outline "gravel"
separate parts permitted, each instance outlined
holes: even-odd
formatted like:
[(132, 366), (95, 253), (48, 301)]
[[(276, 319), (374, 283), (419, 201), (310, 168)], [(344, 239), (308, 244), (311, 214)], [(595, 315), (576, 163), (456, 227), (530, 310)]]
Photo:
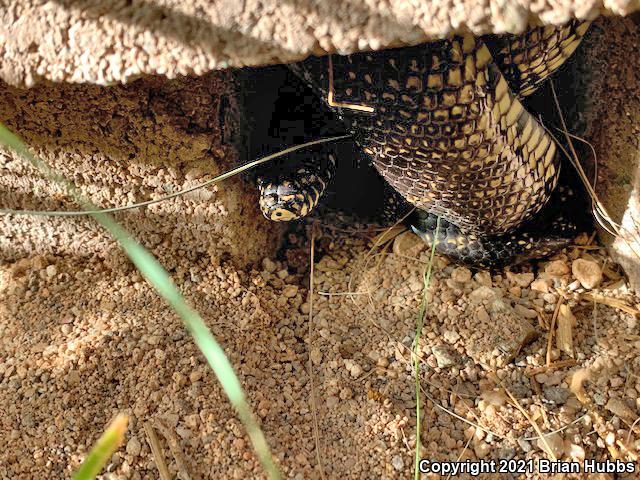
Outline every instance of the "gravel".
[[(120, 411), (131, 416), (125, 443), (108, 468), (113, 479), (159, 478), (143, 424), (149, 423), (157, 432), (165, 459), (174, 478), (186, 471), (193, 478), (255, 478), (261, 470), (245, 434), (215, 377), (179, 321), (134, 270), (96, 257), (29, 257), (0, 265), (0, 409), (0, 444), (12, 445), (0, 451), (0, 478), (56, 478), (69, 477), (110, 419)], [(173, 278), (226, 349), (282, 470), (288, 478), (318, 478), (311, 398), (313, 384), (322, 458), (327, 478), (353, 477), (406, 478), (412, 474), (415, 439), (415, 395), (410, 353), (422, 291), (410, 286), (420, 282), (429, 251), (411, 247), (415, 257), (389, 252), (372, 258), (368, 242), (362, 236), (321, 230), (317, 239), (315, 286), (324, 295), (314, 295), (313, 318), (309, 337), (308, 270), (276, 258), (265, 258), (257, 268), (241, 268), (222, 262), (174, 258)], [(573, 249), (547, 261), (501, 272), (474, 271), (449, 265), (447, 259), (436, 257), (423, 331), (419, 343), (421, 386), (430, 397), (424, 405), (423, 458), (442, 460), (489, 458), (537, 459), (547, 456), (534, 428), (510, 400), (506, 388), (544, 432), (561, 431), (547, 438), (557, 458), (610, 458), (610, 442), (624, 441), (640, 409), (636, 359), (640, 353), (637, 327), (622, 310), (599, 304), (581, 300), (582, 289), (569, 290), (573, 266), (583, 251)], [(555, 304), (560, 297), (577, 319), (572, 331), (575, 359), (554, 348), (550, 353), (553, 368), (545, 369), (549, 328)], [(636, 309), (640, 301), (625, 288), (606, 289), (625, 280), (610, 273), (589, 293), (605, 295)], [(580, 368), (590, 371), (592, 380), (583, 384), (588, 404), (582, 405), (571, 389), (571, 375)], [(587, 261), (612, 264), (605, 256), (591, 250)], [(634, 430), (626, 447), (636, 453), (640, 440)], [(443, 409), (491, 431), (475, 429)], [(313, 383), (309, 381), (308, 359), (312, 364)], [(308, 248), (302, 236), (295, 248)], [(402, 245), (416, 245), (405, 236)]]

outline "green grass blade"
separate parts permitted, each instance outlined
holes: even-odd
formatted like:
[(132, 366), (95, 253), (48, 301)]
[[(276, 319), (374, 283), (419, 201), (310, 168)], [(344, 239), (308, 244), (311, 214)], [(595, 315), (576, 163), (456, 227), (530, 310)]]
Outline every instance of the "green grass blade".
[(419, 369), (420, 361), (418, 354), (418, 348), (424, 323), (428, 301), (428, 290), (430, 283), (433, 263), (440, 225), (440, 217), (437, 217), (436, 226), (430, 253), (430, 256), (423, 275), (423, 295), (416, 323), (416, 332), (413, 347), (413, 360), (415, 384), (416, 410), (416, 434), (415, 457), (414, 480), (420, 480), (420, 475), (419, 464), (420, 460), (421, 432), (420, 383)]
[(4, 125), (0, 123), (0, 142), (13, 149), (46, 175), (50, 179), (64, 187), (72, 198), (86, 210), (91, 210), (91, 216), (101, 224), (119, 243), (122, 248), (146, 279), (180, 317), (220, 382), (224, 391), (237, 411), (238, 416), (244, 425), (258, 457), (269, 478), (280, 479), (280, 473), (274, 461), (266, 440), (248, 404), (243, 390), (230, 362), (199, 314), (189, 306), (165, 270), (151, 253), (139, 243), (109, 215), (100, 212), (98, 208), (82, 196), (72, 184), (52, 170), (49, 166), (31, 153), (21, 139), (8, 130)]
[(115, 451), (123, 442), (128, 423), (128, 417), (120, 413), (111, 423), (94, 445), (88, 455), (74, 475), (72, 480), (93, 480), (99, 473), (112, 456)]

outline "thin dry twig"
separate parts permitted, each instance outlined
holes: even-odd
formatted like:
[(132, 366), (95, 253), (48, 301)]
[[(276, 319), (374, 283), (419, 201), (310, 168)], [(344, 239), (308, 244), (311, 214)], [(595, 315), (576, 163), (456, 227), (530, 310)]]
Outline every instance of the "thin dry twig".
[(160, 480), (172, 480), (169, 471), (165, 462), (162, 450), (154, 428), (150, 422), (144, 422), (143, 427), (146, 434), (148, 443), (149, 443), (154, 461), (159, 472)]
[(394, 239), (402, 233), (408, 229), (402, 225), (395, 225), (385, 230), (374, 238), (371, 242), (376, 246), (384, 244)]
[(310, 268), (309, 291), (309, 305), (308, 328), (308, 365), (310, 384), (310, 393), (311, 409), (313, 421), (314, 437), (316, 455), (316, 459), (321, 479), (325, 479), (324, 470), (320, 446), (319, 427), (317, 417), (317, 405), (316, 401), (313, 368), (313, 363), (311, 357), (313, 326), (313, 307), (314, 285), (315, 242), (315, 235), (316, 225), (314, 221), (311, 228), (310, 253)]
[(639, 457), (638, 456), (631, 448), (619, 439), (618, 440), (617, 438), (616, 443), (620, 448), (622, 450), (628, 455), (628, 457), (632, 459), (632, 461), (637, 462)]
[(336, 296), (342, 296), (361, 295), (368, 295), (372, 292), (367, 291), (365, 292), (332, 292), (318, 291), (317, 294), (323, 296), (331, 297)]
[(559, 314), (560, 309), (564, 301), (564, 296), (560, 295), (553, 314), (549, 331), (547, 342), (546, 361), (546, 365), (549, 366), (551, 365), (551, 357), (552, 345), (555, 328), (557, 318)]
[(595, 190), (596, 184), (592, 185), (588, 179), (578, 159), (578, 156), (573, 145), (571, 134), (568, 131), (553, 82), (550, 83), (555, 105), (562, 125), (561, 130), (564, 134), (572, 154), (571, 156), (549, 130), (545, 128), (550, 135), (556, 142), (558, 146), (568, 158), (576, 170), (592, 201), (592, 212), (598, 224), (608, 233), (614, 237), (622, 240), (636, 257), (640, 260), (640, 251), (637, 250), (640, 243), (639, 233), (630, 231), (612, 219), (606, 208), (600, 200)]
[[(457, 419), (486, 433), (490, 433), (495, 437), (499, 439), (506, 439), (507, 437), (499, 434), (478, 423), (475, 423), (457, 414), (451, 410), (447, 408), (442, 405), (421, 386), (421, 390), (424, 396), (433, 403), (434, 407), (438, 408), (451, 416)], [(465, 403), (465, 406), (469, 407)]]
[(327, 97), (327, 103), (332, 107), (343, 108), (370, 113), (372, 113), (376, 110), (371, 106), (348, 103), (336, 102), (334, 99), (334, 79), (333, 68), (332, 55), (328, 55), (328, 71), (329, 87)]
[[(365, 270), (368, 265), (368, 261), (377, 247), (383, 247), (388, 244), (391, 240), (395, 239), (398, 235), (406, 230), (406, 228), (400, 224), (416, 209), (414, 208), (400, 218), (384, 231), (373, 239), (373, 244), (363, 260), (365, 263)], [(349, 290), (351, 290), (351, 281), (349, 284)]]
[[(560, 433), (568, 428), (573, 425), (579, 422), (583, 419), (589, 415), (586, 413), (571, 422), (566, 424), (559, 428), (543, 434), (543, 437), (547, 437), (555, 434)], [(528, 441), (532, 441), (537, 440), (543, 438), (539, 436), (535, 436), (533, 437), (525, 437), (524, 440)]]
[(594, 300), (593, 299), (592, 321), (593, 325), (594, 337), (597, 343), (601, 342), (600, 341), (598, 329), (598, 303)]
[(522, 406), (519, 402), (506, 387), (502, 387), (511, 400), (514, 405), (523, 415), (532, 426), (542, 441), (545, 447), (546, 453), (550, 456), (552, 460), (557, 461), (557, 457), (550, 446), (545, 436), (538, 425), (535, 421)]
[(576, 322), (576, 318), (571, 311), (568, 305), (564, 304), (560, 308), (557, 322), (558, 326), (556, 332), (556, 347), (561, 351), (571, 357), (575, 357), (575, 348), (573, 340), (573, 328)]
[(630, 427), (629, 430), (626, 441), (626, 443), (629, 443), (631, 438), (632, 432), (633, 434), (634, 429), (640, 421), (640, 417), (638, 417), (633, 423)]
[(581, 295), (583, 299), (591, 301), (612, 307), (616, 308), (632, 315), (636, 316), (640, 315), (640, 310), (637, 309), (630, 306), (623, 301), (618, 299), (614, 298), (607, 297), (602, 295), (593, 293), (586, 292)]
[[(456, 462), (460, 462), (464, 454), (467, 450), (473, 438), (473, 435), (471, 435), (468, 440), (463, 449), (458, 456)], [(453, 473), (454, 472), (450, 472), (446, 480), (450, 480)]]
[(192, 192), (220, 182), (245, 171), (277, 158), (307, 147), (319, 144), (326, 143), (349, 138), (349, 135), (337, 136), (319, 139), (290, 147), (258, 159), (245, 163), (214, 178), (192, 187), (187, 188), (162, 197), (141, 202), (129, 205), (95, 210), (63, 211), (14, 210), (10, 209), (0, 209), (0, 215), (23, 215), (46, 216), (60, 216), (64, 217), (75, 216), (83, 216), (101, 213), (114, 213), (148, 206), (166, 201)]
[(562, 133), (564, 133), (570, 137), (577, 140), (582, 142), (587, 145), (590, 149), (592, 153), (593, 157), (593, 166), (594, 174), (592, 182), (594, 189), (597, 183), (598, 172), (597, 153), (594, 146), (590, 142), (583, 138), (577, 135), (571, 133), (571, 132), (566, 131)]
[(158, 430), (166, 440), (172, 455), (174, 458), (179, 472), (179, 476), (183, 480), (190, 480), (198, 478), (198, 477), (189, 474), (186, 458), (178, 440), (175, 434), (170, 428), (161, 421), (157, 425)]
[(551, 364), (533, 368), (527, 368), (524, 375), (531, 376), (546, 372), (553, 371), (563, 368), (574, 366), (578, 364), (577, 360), (571, 359), (563, 360)]

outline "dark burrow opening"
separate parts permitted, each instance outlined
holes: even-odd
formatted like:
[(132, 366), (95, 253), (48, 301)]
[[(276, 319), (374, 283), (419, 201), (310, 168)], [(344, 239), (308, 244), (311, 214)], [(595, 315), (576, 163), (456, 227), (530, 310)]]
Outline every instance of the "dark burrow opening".
[[(239, 148), (245, 158), (256, 158), (279, 151), (287, 147), (319, 138), (345, 133), (344, 126), (317, 95), (285, 65), (257, 68), (246, 68), (236, 72), (243, 105), (242, 130), (244, 137)], [(339, 220), (356, 220), (366, 223), (375, 223), (377, 215), (383, 207), (384, 181), (370, 164), (366, 157), (350, 139), (329, 146), (335, 153), (337, 160), (336, 174), (314, 215), (322, 217), (322, 222), (330, 222), (336, 218), (335, 213), (340, 211)], [(564, 118), (572, 133), (579, 136), (585, 129), (581, 114), (581, 100), (585, 95), (578, 90), (576, 59), (580, 56), (574, 54), (555, 75), (532, 95), (523, 101), (525, 108), (542, 122), (565, 150), (570, 152), (564, 135), (560, 129), (562, 124), (552, 91), (552, 83), (558, 97)], [(584, 199), (576, 214), (586, 216), (581, 222), (585, 231), (592, 231), (592, 222), (588, 213), (586, 194), (577, 177), (571, 174), (571, 188)], [(588, 178), (593, 176), (593, 166), (585, 144), (573, 142)], [(559, 148), (557, 153), (561, 156), (562, 168), (573, 173), (575, 169)], [(255, 183), (255, 172), (248, 175), (248, 181)], [(287, 156), (276, 161), (280, 163), (288, 161)], [(261, 168), (273, 168), (273, 164), (268, 164)]]
[[(246, 135), (240, 147), (245, 158), (256, 158), (283, 150), (287, 147), (325, 137), (347, 134), (346, 130), (342, 123), (315, 93), (285, 65), (257, 68), (246, 68), (236, 72), (241, 93), (244, 113), (242, 131)], [(352, 140), (346, 139), (326, 145), (325, 151), (336, 154), (336, 173), (323, 197), (316, 215), (340, 212), (344, 216), (365, 221), (374, 221), (383, 204), (384, 182)], [(267, 164), (262, 168), (267, 169), (291, 160), (289, 155)], [(248, 175), (248, 180), (255, 183), (255, 177), (259, 169)]]

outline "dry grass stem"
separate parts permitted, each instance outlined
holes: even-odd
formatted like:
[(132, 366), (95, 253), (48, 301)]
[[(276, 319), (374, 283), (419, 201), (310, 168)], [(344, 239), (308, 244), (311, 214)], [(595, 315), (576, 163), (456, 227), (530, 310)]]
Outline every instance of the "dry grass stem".
[(314, 439), (316, 455), (316, 459), (321, 479), (325, 479), (324, 472), (324, 468), (322, 458), (317, 415), (317, 408), (313, 369), (313, 363), (311, 357), (313, 326), (313, 307), (314, 285), (315, 242), (315, 238), (316, 224), (314, 223), (311, 229), (310, 252), (309, 299), (308, 332), (308, 365), (310, 385), (310, 399), (313, 422)]
[[(473, 438), (472, 434), (467, 441), (461, 452), (458, 456), (456, 460), (456, 462), (460, 462), (464, 454), (467, 450)], [(446, 478), (446, 480), (450, 480), (453, 473), (452, 471)]]
[(407, 230), (403, 225), (394, 225), (387, 229), (375, 237), (372, 241), (374, 247), (384, 244), (394, 239), (403, 232)]
[(158, 469), (160, 480), (171, 480), (171, 476), (167, 467), (159, 441), (154, 428), (150, 422), (145, 422), (143, 426), (156, 466)]
[(552, 460), (557, 461), (557, 457), (551, 448), (545, 436), (541, 430), (537, 423), (526, 411), (519, 402), (506, 387), (502, 387), (511, 400), (513, 404), (523, 415), (532, 426), (538, 435), (545, 447), (546, 452)]
[(548, 132), (556, 142), (558, 146), (565, 154), (569, 159), (577, 172), (592, 201), (592, 212), (597, 223), (608, 233), (614, 237), (620, 239), (626, 243), (628, 247), (639, 260), (640, 258), (640, 251), (637, 250), (640, 243), (640, 239), (637, 232), (633, 232), (626, 229), (612, 219), (606, 208), (599, 198), (595, 190), (596, 184), (592, 185), (588, 179), (581, 165), (577, 154), (572, 142), (572, 138), (568, 131), (553, 82), (550, 83), (555, 105), (557, 109), (562, 125), (562, 131), (564, 134), (571, 151), (571, 156), (566, 150), (557, 140), (553, 134), (547, 129)]
[(331, 107), (338, 108), (344, 108), (359, 111), (370, 113), (376, 112), (374, 108), (370, 106), (348, 103), (336, 102), (334, 98), (334, 81), (333, 70), (332, 55), (328, 55), (328, 76), (329, 86), (327, 96), (327, 102)]
[(23, 215), (67, 217), (72, 216), (85, 216), (99, 214), (115, 213), (148, 206), (155, 204), (161, 203), (174, 198), (179, 197), (214, 184), (221, 182), (236, 175), (277, 158), (307, 147), (349, 138), (349, 134), (331, 137), (318, 139), (289, 147), (280, 151), (252, 161), (243, 164), (235, 168), (221, 174), (212, 179), (199, 184), (162, 197), (124, 206), (101, 209), (91, 209), (75, 211), (49, 211), (27, 210), (0, 209), (0, 215)]
[(453, 417), (473, 427), (490, 434), (499, 439), (504, 439), (508, 437), (499, 434), (482, 425), (479, 423), (475, 423), (457, 414), (451, 410), (445, 407), (441, 404), (433, 397), (421, 386), (421, 390), (424, 396), (433, 403), (434, 407), (439, 409)]
[[(553, 430), (544, 434), (543, 437), (548, 437), (557, 433), (561, 433), (562, 432), (571, 426), (578, 423), (589, 414), (584, 414), (571, 422), (555, 430)], [(529, 441), (536, 441), (543, 438), (539, 436), (535, 436), (533, 437), (525, 437), (524, 440)]]
[(546, 356), (546, 366), (550, 366), (552, 361), (551, 355), (553, 340), (557, 318), (559, 314), (560, 309), (564, 301), (564, 296), (560, 295), (552, 316), (551, 322), (548, 334)]
[(161, 421), (156, 425), (159, 431), (166, 440), (169, 447), (170, 451), (176, 462), (176, 465), (178, 469), (181, 480), (197, 480), (198, 477), (190, 475), (187, 466), (187, 461), (179, 441), (174, 433), (165, 425)]
[(531, 376), (560, 369), (577, 365), (577, 361), (573, 359), (569, 359), (565, 360), (562, 360), (548, 365), (544, 365), (539, 367), (533, 368), (527, 368), (524, 373), (528, 376)]
[(622, 300), (614, 298), (606, 297), (604, 295), (586, 292), (581, 295), (583, 299), (615, 308), (616, 308), (629, 314), (636, 316), (640, 315), (640, 310), (630, 306)]
[(635, 427), (640, 423), (640, 417), (638, 417), (633, 423), (630, 427), (627, 436), (626, 443), (629, 443), (631, 438), (631, 436), (634, 431)]
[(564, 352), (571, 357), (575, 356), (573, 337), (573, 328), (576, 323), (576, 319), (568, 305), (564, 304), (560, 307), (557, 321), (558, 325), (556, 333), (556, 345), (559, 350)]

